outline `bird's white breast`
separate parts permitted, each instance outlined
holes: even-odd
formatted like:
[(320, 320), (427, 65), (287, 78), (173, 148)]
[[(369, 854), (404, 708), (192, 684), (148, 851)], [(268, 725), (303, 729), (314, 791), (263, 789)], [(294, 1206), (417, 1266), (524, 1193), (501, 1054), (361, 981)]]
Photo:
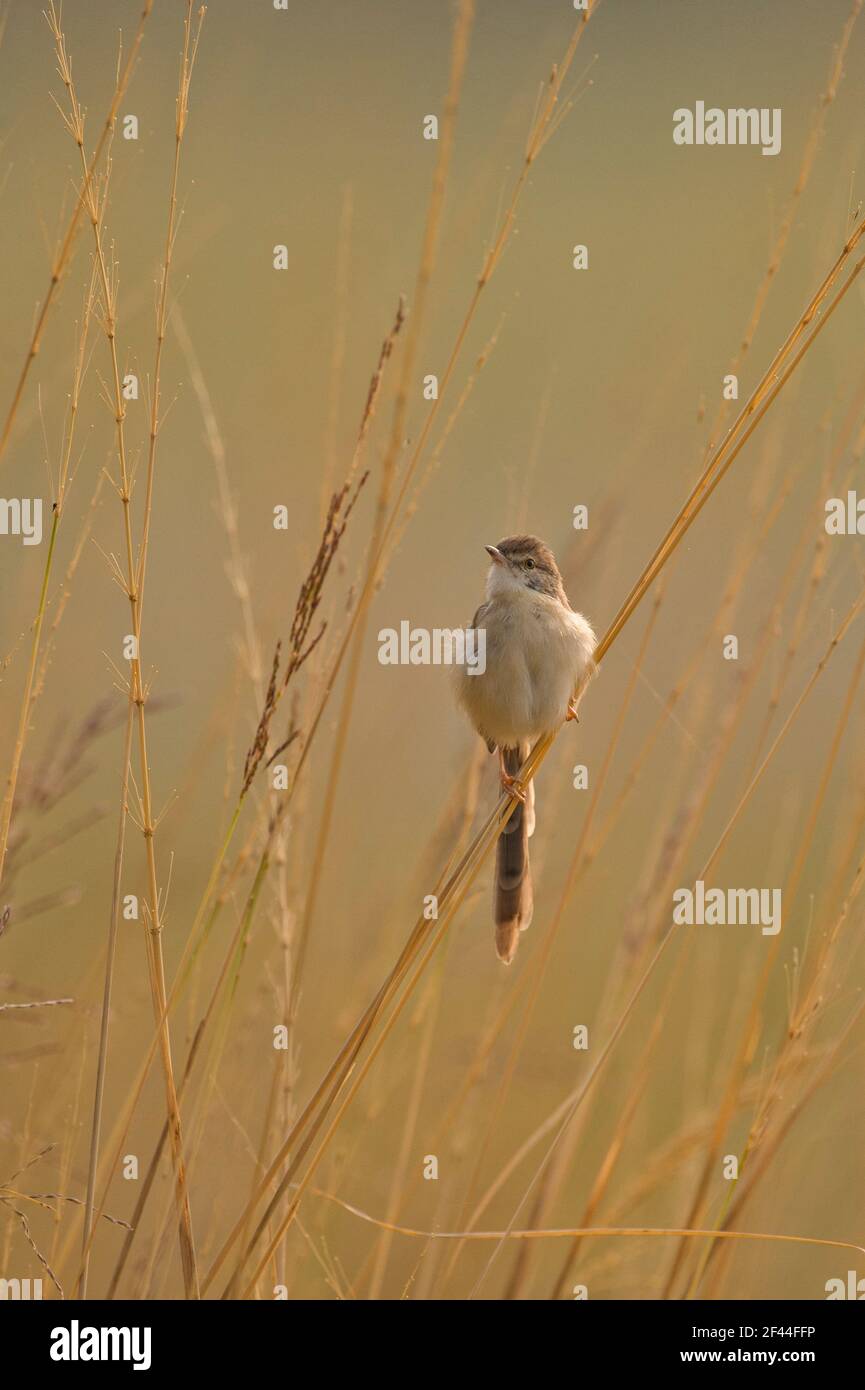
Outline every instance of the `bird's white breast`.
[(584, 617), (557, 601), (526, 587), (508, 589), (492, 597), (484, 612), (483, 623), (486, 633), (486, 668), (483, 674), (469, 675), (463, 671), (460, 676), (460, 697), (480, 734), (504, 747), (515, 747), (556, 729), (564, 721), (570, 699), (591, 665), (595, 638), (591, 627)]

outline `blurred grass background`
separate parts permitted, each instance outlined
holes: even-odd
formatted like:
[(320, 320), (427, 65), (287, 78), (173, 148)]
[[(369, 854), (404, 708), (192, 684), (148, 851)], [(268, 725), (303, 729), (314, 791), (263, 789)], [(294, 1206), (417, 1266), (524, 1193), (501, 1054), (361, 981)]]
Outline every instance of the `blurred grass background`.
[[(625, 5), (605, 0), (582, 41), (571, 80), (579, 98), (532, 172), (506, 253), (473, 324), (441, 428), (482, 348), (498, 336), (375, 599), (299, 1006), (298, 1095), (306, 1096), (400, 946), (443, 855), (428, 863), (436, 822), (476, 743), (454, 704), (447, 671), (378, 665), (379, 627), (465, 623), (482, 597), (486, 543), (523, 527), (544, 537), (571, 568), (570, 599), (602, 630), (698, 472), (713, 418), (798, 170), (850, 2)], [(219, 418), (264, 653), (284, 634), (320, 532), (323, 478), (345, 475), (375, 359), (401, 293), (412, 293), (437, 144), (421, 139), (422, 118), (443, 108), (453, 7), (382, 0), (273, 8), (209, 4), (185, 139), (173, 288)], [(706, 717), (686, 700), (666, 719), (626, 812), (570, 900), (508, 1100), (483, 1163), (486, 1181), (577, 1081), (585, 1059), (570, 1046), (574, 1025), (592, 1022), (622, 934), (637, 912), (658, 845), (708, 758), (708, 740), (750, 664), (793, 546), (808, 533), (798, 595), (823, 524), (816, 484), (862, 381), (863, 294), (855, 289), (678, 553), (611, 768), (611, 806), (669, 691), (715, 618), (730, 560), (791, 482), (782, 511), (747, 574), (736, 624), (741, 661), (725, 662), (716, 641), (700, 666)], [(149, 727), (156, 806), (179, 794), (158, 831), (161, 873), (172, 867), (164, 946), (169, 967), (176, 963), (225, 825), (258, 712), (236, 650), (241, 618), (228, 584), (215, 478), (186, 361), (169, 336), (162, 399), (171, 402), (160, 445), (144, 625), (154, 696), (171, 698)], [(120, 771), (119, 732), (90, 749), (91, 773), (41, 834), (97, 807), (105, 816), (16, 878), (12, 923), (0, 946), (0, 980), (9, 999), (74, 996), (72, 1008), (3, 1019), (0, 1176), (49, 1143), (38, 1184), (68, 1154), (67, 1190), (82, 1196)], [(424, 422), (421, 377), (441, 372), (519, 164), (537, 93), (575, 23), (570, 4), (481, 3), (473, 29), (441, 244), (408, 417), (411, 442)], [(598, 771), (647, 618), (648, 604), (620, 642), (539, 776), (535, 923), (510, 974), (493, 954), (486, 875), (450, 933), (431, 1057), (408, 1168), (416, 1176), (438, 1119), (471, 1063), (480, 1033), (531, 960), (559, 893), (587, 803), (570, 785), (575, 761)], [(57, 90), (50, 36), (37, 6), (10, 3), (0, 55), (2, 396), (10, 398), (47, 271), (62, 196), (69, 214), (76, 187), (75, 154), (48, 94)], [(656, 1148), (713, 1106), (769, 940), (750, 928), (701, 929), (673, 1001), (621, 1166), (621, 1189), (638, 1180)], [(107, 231), (119, 263), (122, 360), (145, 381), (152, 357), (154, 285), (162, 251), (182, 6), (157, 3), (122, 112), (139, 116), (139, 141), (114, 140)], [(247, 1192), (270, 1082), (278, 954), (267, 903), (255, 927), (191, 1193), (197, 1240), (213, 1253)], [(746, 1226), (855, 1240), (862, 1236), (861, 1026), (841, 1067), (802, 1115)], [(739, 377), (743, 400), (843, 243), (861, 194), (863, 31), (859, 26), (779, 273)], [(778, 885), (800, 839), (862, 636), (853, 629), (749, 807), (717, 872), (725, 886)], [(87, 543), (32, 726), (25, 769), (55, 759), (64, 738), (114, 686), (110, 667), (129, 616), (96, 545)], [(383, 1217), (399, 1146), (420, 1026), (410, 1011), (347, 1119), (317, 1181), (363, 1209)], [(79, 305), (91, 253), (85, 230), (33, 373), (3, 470), (2, 495), (51, 497), (45, 455), (55, 469)], [(854, 829), (864, 782), (858, 697), (774, 971), (754, 1086), (783, 1025), (793, 952), (831, 911), (834, 856)], [(576, 1224), (663, 994), (667, 961), (613, 1057), (551, 1225)], [(0, 557), (0, 729), (10, 751), (45, 550), (2, 538)], [(334, 1296), (314, 1247), (322, 1243), (350, 1286), (376, 1234), (349, 1214), (310, 1196), (285, 1255), (292, 1298)], [(737, 803), (788, 639), (796, 602), (784, 609), (730, 754), (707, 800), (688, 862), (693, 877)], [(112, 93), (117, 27), (131, 35), (140, 6), (127, 0), (110, 7), (67, 2), (62, 17), (92, 138)], [(821, 1297), (825, 1278), (846, 1271), (847, 1252), (749, 1244), (729, 1257), (727, 1296)], [(123, 923), (115, 993), (107, 1116), (115, 1114), (152, 1030), (139, 927)], [(695, 103), (782, 108), (784, 146), (776, 159), (751, 148), (683, 149), (672, 144), (672, 111)], [(860, 540), (832, 541), (828, 567), (796, 651), (783, 713), (808, 677), (861, 583)], [(443, 1186), (458, 1208), (508, 1046), (500, 1039), (458, 1135), (466, 1156), (440, 1154), (441, 1183), (417, 1183), (405, 1212), (408, 1225), (433, 1227)], [(585, 1245), (591, 1296), (656, 1297), (672, 1249), (655, 1241)], [(111, 446), (111, 421), (98, 392), (105, 343), (96, 335), (78, 439), (86, 441), (60, 540), (64, 567)], [(288, 834), (292, 918), (301, 912), (336, 706), (332, 705)], [(328, 609), (334, 637), (368, 536), (386, 427), (378, 426), (368, 454), (372, 474), (346, 538)], [(637, 1211), (646, 1225), (682, 1224), (696, 1170), (678, 1166)], [(146, 1155), (162, 1117), (162, 1085), (152, 1077), (128, 1149)], [(130, 1290), (180, 1296), (176, 1251), (149, 1283), (144, 1239)], [(424, 1245), (396, 1237), (383, 1290), (399, 1298)], [(103, 551), (119, 549), (119, 509), (105, 488), (93, 525)], [(550, 1241), (534, 1253), (531, 1296), (544, 1297), (564, 1252)], [(95, 1244), (91, 1291), (98, 1294), (113, 1266), (118, 1239), (108, 1227)], [(465, 1296), (490, 1252), (467, 1248), (445, 1294)], [(778, 459), (765, 502), (749, 512), (748, 487), (769, 446)], [(72, 885), (79, 901), (17, 922), (16, 909)], [(140, 838), (131, 826), (123, 891), (145, 893)], [(535, 1159), (480, 1224), (506, 1225)], [(145, 448), (148, 408), (142, 398), (126, 418), (133, 458)], [(1, 1274), (34, 1260), (11, 1220)], [(196, 1018), (181, 1004), (172, 1035), (182, 1056)], [(107, 1209), (128, 1217), (133, 1185), (115, 1181)], [(223, 945), (244, 899), (238, 888), (216, 930)], [(500, 1297), (513, 1254), (507, 1252), (483, 1292)], [(589, 246), (589, 271), (571, 269), (576, 242)], [(571, 528), (575, 504), (589, 506), (589, 532)], [(289, 270), (272, 270), (274, 244), (288, 245)], [(289, 507), (289, 531), (272, 529), (274, 505)], [(334, 344), (344, 332), (344, 361), (333, 377)], [(847, 977), (841, 1005), (861, 986)]]

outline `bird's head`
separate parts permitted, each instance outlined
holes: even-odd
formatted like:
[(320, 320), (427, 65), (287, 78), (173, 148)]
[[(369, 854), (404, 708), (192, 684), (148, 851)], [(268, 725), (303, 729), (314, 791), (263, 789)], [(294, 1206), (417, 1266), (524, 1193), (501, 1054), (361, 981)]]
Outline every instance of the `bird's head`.
[(560, 573), (552, 552), (539, 538), (529, 535), (507, 537), (496, 544), (485, 547), (492, 560), (487, 580), (487, 593), (489, 598), (517, 589), (526, 588), (567, 603)]

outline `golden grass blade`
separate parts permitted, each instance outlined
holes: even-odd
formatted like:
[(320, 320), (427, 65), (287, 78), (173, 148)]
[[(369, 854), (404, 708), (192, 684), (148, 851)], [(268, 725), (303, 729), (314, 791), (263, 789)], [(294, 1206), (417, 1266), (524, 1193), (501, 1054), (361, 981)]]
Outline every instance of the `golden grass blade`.
[[(90, 178), (84, 147), (84, 114), (76, 92), (68, 52), (54, 0), (50, 0), (47, 18), (54, 38), (58, 69), (68, 97), (69, 113), (66, 124), (76, 142), (82, 166), (83, 198), (91, 224), (102, 298), (111, 369), (109, 399), (115, 422), (119, 478), (116, 487), (121, 504), (126, 567), (122, 579), (129, 603), (136, 651), (130, 662), (129, 710), (136, 715), (141, 782), (140, 807), (147, 866), (149, 900), (146, 909), (146, 950), (155, 1018), (165, 1015), (166, 993), (161, 935), (162, 915), (155, 847), (156, 820), (154, 815), (145, 720), (146, 691), (142, 674), (142, 608), (159, 423), (160, 369), (166, 326), (168, 278), (175, 231), (180, 150), (187, 116), (189, 86), (203, 15), (200, 11), (198, 34), (192, 33), (192, 0), (186, 0), (166, 239), (160, 279), (144, 520), (138, 561), (135, 556), (131, 510), (131, 481), (124, 426), (125, 409), (117, 339), (117, 277), (104, 245), (103, 228), (105, 200)], [(198, 1276), (182, 1149), (182, 1130), (176, 1089), (169, 1028), (166, 1019), (159, 1032), (176, 1187), (180, 1244), (187, 1298), (198, 1296)], [(121, 818), (115, 855), (115, 873), (107, 964), (109, 973), (113, 967), (125, 823), (129, 763), (127, 759), (122, 779)], [(86, 1282), (90, 1244), (96, 1227), (92, 1224), (94, 1178), (92, 1157), (85, 1225), (82, 1283)], [(102, 1051), (98, 1067), (91, 1149), (98, 1145), (105, 1062)], [(107, 1047), (107, 1025), (103, 1022), (100, 1042)], [(110, 997), (110, 982), (107, 978), (103, 1003)], [(127, 739), (123, 751), (132, 752)]]
[(865, 1254), (865, 1248), (853, 1242), (773, 1232), (691, 1230), (678, 1228), (655, 1228), (643, 1226), (621, 1227), (565, 1227), (539, 1230), (519, 1229), (476, 1231), (431, 1231), (390, 1223), (376, 1218), (353, 1205), (318, 1189), (312, 1188), (311, 1193), (334, 1203), (351, 1214), (368, 1223), (398, 1235), (429, 1240), (457, 1240), (502, 1241), (507, 1239), (522, 1240), (609, 1238), (669, 1238), (696, 1239), (712, 1236), (720, 1239), (802, 1244), (831, 1248), (845, 1249)]
[(94, 177), (113, 133), (115, 122), (137, 60), (146, 24), (153, 7), (154, 0), (145, 0), (127, 59), (119, 73), (110, 105), (90, 163), (86, 162), (82, 184), (73, 212), (52, 267), (48, 288), (41, 304), (31, 339), (0, 437), (0, 461), (6, 451), (31, 367), (39, 351), (49, 313), (57, 294), (58, 288), (70, 261), (75, 239), (84, 210), (92, 193)]

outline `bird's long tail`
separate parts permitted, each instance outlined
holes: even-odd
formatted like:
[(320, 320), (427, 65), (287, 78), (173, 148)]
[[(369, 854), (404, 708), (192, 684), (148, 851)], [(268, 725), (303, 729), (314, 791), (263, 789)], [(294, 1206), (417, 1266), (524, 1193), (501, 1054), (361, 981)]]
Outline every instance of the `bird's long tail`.
[[(525, 805), (519, 801), (497, 842), (494, 888), (494, 919), (496, 931), (496, 948), (499, 958), (508, 965), (516, 953), (520, 932), (530, 925), (533, 909), (533, 896), (527, 839), (534, 829), (534, 786), (531, 782), (527, 790)], [(511, 776), (516, 777), (529, 752), (529, 745), (503, 751), (504, 770)]]

